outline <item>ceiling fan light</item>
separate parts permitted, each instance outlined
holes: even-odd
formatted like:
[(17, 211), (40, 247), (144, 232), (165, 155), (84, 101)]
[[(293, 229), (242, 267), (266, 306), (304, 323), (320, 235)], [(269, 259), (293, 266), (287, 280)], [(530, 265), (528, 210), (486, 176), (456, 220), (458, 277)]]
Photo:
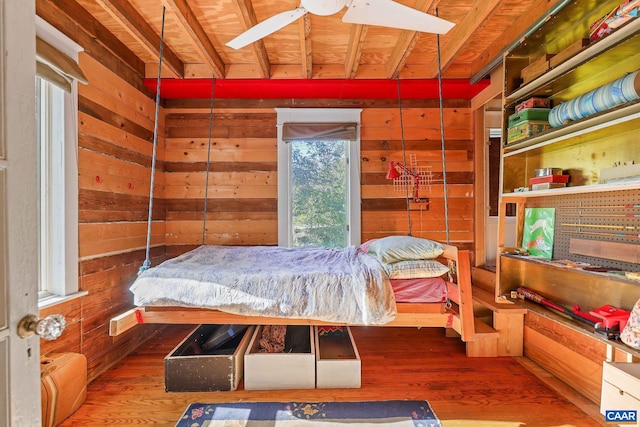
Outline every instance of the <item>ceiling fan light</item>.
[(340, 11), (346, 4), (346, 0), (301, 0), (302, 5), (306, 10), (315, 15), (326, 16), (332, 15)]

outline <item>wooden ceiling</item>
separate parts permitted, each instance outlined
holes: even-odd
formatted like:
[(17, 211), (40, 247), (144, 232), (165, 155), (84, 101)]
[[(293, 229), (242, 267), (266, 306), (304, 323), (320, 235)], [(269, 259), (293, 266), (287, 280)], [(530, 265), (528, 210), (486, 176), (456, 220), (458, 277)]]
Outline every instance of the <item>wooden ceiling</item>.
[[(299, 0), (75, 0), (94, 17), (131, 52), (145, 64), (145, 77), (152, 78), (157, 75), (164, 6), (165, 14), (162, 76), (187, 79), (202, 78), (233, 79), (396, 79), (431, 79), (438, 76), (437, 40), (436, 35), (388, 28), (343, 23), (341, 17), (346, 9), (332, 16), (318, 16), (307, 13), (304, 17), (258, 42), (237, 50), (230, 48), (224, 44), (248, 28), (278, 13), (299, 7)], [(450, 32), (440, 37), (442, 76), (448, 79), (477, 79), (487, 74), (487, 68), (511, 42), (517, 39), (551, 7), (559, 1), (521, 0), (398, 0), (403, 4), (435, 15), (436, 7), (439, 16), (456, 24)]]

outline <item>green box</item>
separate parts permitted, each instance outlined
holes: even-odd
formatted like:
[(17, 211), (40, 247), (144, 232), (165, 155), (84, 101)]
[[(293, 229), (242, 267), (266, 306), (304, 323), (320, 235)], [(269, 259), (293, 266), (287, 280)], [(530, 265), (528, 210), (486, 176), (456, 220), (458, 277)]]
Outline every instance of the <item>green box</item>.
[(515, 113), (509, 116), (508, 123), (508, 127), (510, 128), (523, 122), (528, 121), (541, 121), (548, 122), (548, 120), (550, 109), (546, 108), (528, 108)]
[(526, 121), (509, 128), (508, 127), (507, 136), (507, 144), (513, 143), (534, 135), (550, 128), (549, 122), (539, 121)]

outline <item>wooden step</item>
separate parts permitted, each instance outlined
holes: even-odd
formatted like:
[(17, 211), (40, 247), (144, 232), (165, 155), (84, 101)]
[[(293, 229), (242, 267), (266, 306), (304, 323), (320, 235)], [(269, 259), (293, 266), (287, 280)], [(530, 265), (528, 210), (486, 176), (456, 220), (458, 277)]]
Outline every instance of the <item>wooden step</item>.
[(499, 313), (503, 312), (510, 313), (520, 313), (525, 314), (528, 310), (505, 299), (504, 302), (498, 302), (493, 294), (482, 289), (473, 287), (472, 296), (473, 301), (495, 312)]
[(491, 322), (493, 329), (499, 333), (497, 356), (523, 356), (523, 350), (524, 316), (527, 312), (527, 309), (506, 300), (503, 302), (496, 300), (494, 294), (478, 288), (473, 287), (472, 295), (473, 301), (492, 311), (493, 315), (493, 321)]
[(499, 332), (497, 331), (487, 324), (476, 318), (474, 324), (475, 333), (474, 340), (466, 342), (466, 353), (468, 357), (496, 357), (498, 354), (498, 346)]

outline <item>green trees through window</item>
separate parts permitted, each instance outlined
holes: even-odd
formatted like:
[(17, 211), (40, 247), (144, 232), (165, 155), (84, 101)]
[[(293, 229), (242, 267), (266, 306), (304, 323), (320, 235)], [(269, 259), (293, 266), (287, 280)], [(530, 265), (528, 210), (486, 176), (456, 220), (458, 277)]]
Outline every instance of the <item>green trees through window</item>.
[(348, 210), (347, 201), (349, 184), (348, 179), (348, 141), (334, 141), (313, 140), (309, 141), (291, 141), (291, 215), (293, 238), (293, 246), (311, 246), (344, 247), (348, 245)]

